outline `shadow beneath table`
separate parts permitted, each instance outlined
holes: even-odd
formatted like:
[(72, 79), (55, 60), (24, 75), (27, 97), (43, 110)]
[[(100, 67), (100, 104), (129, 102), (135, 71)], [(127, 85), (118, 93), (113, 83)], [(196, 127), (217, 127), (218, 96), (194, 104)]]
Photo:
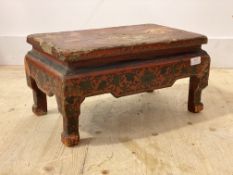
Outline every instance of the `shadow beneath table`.
[[(84, 102), (82, 109), (80, 120), (80, 128), (81, 138), (79, 146), (88, 144), (95, 145), (114, 144), (122, 142), (126, 138), (130, 140), (151, 137), (155, 137), (164, 133), (173, 131), (183, 127), (191, 127), (196, 124), (219, 118), (233, 113), (233, 92), (224, 90), (219, 87), (211, 85), (203, 91), (202, 100), (206, 108), (200, 113), (194, 114), (187, 111), (187, 84), (178, 84), (173, 87), (155, 91), (154, 93), (144, 93), (115, 99), (109, 95), (110, 96), (99, 97), (95, 100)], [(83, 132), (89, 133), (87, 137), (82, 137)]]

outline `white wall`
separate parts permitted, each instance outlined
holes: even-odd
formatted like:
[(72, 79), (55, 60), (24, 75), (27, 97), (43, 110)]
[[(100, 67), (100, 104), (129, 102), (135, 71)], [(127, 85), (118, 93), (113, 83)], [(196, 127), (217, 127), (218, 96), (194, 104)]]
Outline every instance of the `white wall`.
[(95, 28), (111, 26), (125, 25), (145, 23), (155, 23), (174, 27), (201, 33), (207, 35), (210, 40), (209, 44), (204, 48), (211, 54), (212, 60), (212, 65), (216, 67), (233, 67), (233, 0), (84, 0), (33, 0), (0, 0), (0, 64), (23, 64), (23, 60), (24, 54), (31, 48), (25, 41), (25, 36), (31, 33), (82, 29), (89, 28)]

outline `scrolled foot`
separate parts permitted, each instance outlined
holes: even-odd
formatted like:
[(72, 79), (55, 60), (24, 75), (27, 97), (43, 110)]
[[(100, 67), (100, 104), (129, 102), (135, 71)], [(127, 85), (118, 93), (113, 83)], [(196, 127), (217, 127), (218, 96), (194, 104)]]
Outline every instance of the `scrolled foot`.
[(80, 137), (79, 139), (79, 135), (74, 134), (72, 135), (67, 135), (63, 133), (61, 135), (61, 140), (63, 144), (69, 147), (74, 147), (72, 146), (78, 145), (79, 141)]
[(40, 108), (34, 104), (32, 107), (32, 110), (35, 115), (40, 116), (48, 114), (47, 113), (47, 109), (43, 108)]
[(190, 105), (189, 104), (188, 109), (190, 112), (197, 113), (198, 113), (204, 109), (204, 107), (203, 103), (197, 103), (199, 104)]

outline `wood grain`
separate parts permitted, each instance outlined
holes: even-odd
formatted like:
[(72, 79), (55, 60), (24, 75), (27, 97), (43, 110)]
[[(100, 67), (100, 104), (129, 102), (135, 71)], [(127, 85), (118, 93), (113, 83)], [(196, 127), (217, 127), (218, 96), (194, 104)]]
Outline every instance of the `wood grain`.
[(62, 117), (58, 113), (55, 98), (48, 98), (48, 115), (41, 117), (35, 117), (31, 111), (32, 98), (30, 89), (26, 87), (24, 71), (22, 67), (0, 67), (0, 92), (0, 110), (1, 114), (0, 121), (0, 175), (25, 175), (38, 174), (63, 175), (68, 174), (73, 175), (112, 174), (133, 174), (137, 175), (147, 174), (174, 175), (179, 174), (186, 175), (233, 175), (233, 78), (233, 70), (219, 69), (212, 70), (210, 75), (209, 86), (203, 93), (203, 101), (205, 105), (205, 110), (198, 114), (193, 114), (186, 111), (187, 95), (188, 83), (188, 79), (180, 80), (171, 88), (154, 91), (153, 93), (145, 93), (124, 97), (117, 99), (107, 94), (86, 99), (81, 108), (82, 112), (80, 119), (80, 133), (82, 137), (79, 146), (72, 148), (64, 147), (60, 141), (60, 132), (62, 128)]

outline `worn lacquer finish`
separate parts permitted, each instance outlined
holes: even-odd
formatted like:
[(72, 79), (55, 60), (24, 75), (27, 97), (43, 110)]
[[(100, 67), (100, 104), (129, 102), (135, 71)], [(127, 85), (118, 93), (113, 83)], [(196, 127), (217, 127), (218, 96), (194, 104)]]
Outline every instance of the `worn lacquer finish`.
[[(118, 68), (108, 68), (101, 70), (97, 70), (84, 73), (69, 75), (67, 76), (62, 74), (56, 70), (51, 71), (49, 67), (43, 63), (37, 61), (37, 59), (30, 56), (27, 56), (25, 60), (26, 70), (28, 79), (28, 83), (32, 88), (34, 93), (36, 93), (35, 100), (34, 111), (38, 116), (47, 112), (46, 103), (46, 99), (39, 96), (44, 93), (51, 95), (56, 94), (59, 111), (63, 115), (64, 123), (64, 131), (62, 135), (62, 139), (65, 144), (69, 146), (77, 144), (79, 139), (78, 124), (78, 119), (80, 112), (80, 105), (85, 97), (105, 93), (111, 93), (116, 97), (147, 91), (154, 89), (162, 88), (171, 86), (177, 79), (188, 77), (191, 77), (190, 82), (189, 100), (188, 107), (191, 112), (198, 112), (203, 109), (200, 97), (201, 90), (206, 86), (208, 82), (209, 66), (210, 60), (208, 55), (204, 53), (201, 54), (202, 59), (202, 63), (195, 66), (190, 66), (190, 59), (197, 55), (187, 55), (182, 58), (180, 57), (175, 57), (171, 59), (164, 59), (153, 61), (145, 61), (123, 66)], [(40, 88), (42, 90), (36, 90)]]
[[(36, 34), (28, 36), (27, 40), (35, 49), (51, 56), (55, 59), (64, 63), (71, 64), (77, 63), (75, 64), (80, 67), (99, 64), (100, 60), (105, 62), (112, 63), (118, 61), (124, 61), (134, 59), (141, 59), (146, 58), (149, 56), (154, 56), (172, 54), (191, 51), (195, 51), (203, 44), (207, 42), (207, 38), (202, 35), (162, 26), (153, 24), (147, 24), (143, 25), (140, 25), (117, 27), (101, 29), (97, 29), (77, 31), (64, 32), (50, 33)], [(88, 64), (84, 64), (87, 62), (88, 60)]]
[[(118, 59), (111, 63), (103, 59), (102, 65), (86, 67), (78, 67), (67, 64), (56, 58), (56, 55), (52, 56), (39, 49), (36, 51), (36, 47), (25, 56), (25, 67), (28, 85), (33, 89), (33, 97), (34, 99), (33, 112), (38, 115), (46, 114), (47, 108), (46, 95), (50, 96), (55, 95), (57, 100), (58, 108), (63, 117), (63, 123), (62, 142), (68, 146), (73, 146), (79, 143), (79, 124), (80, 106), (86, 97), (110, 92), (113, 96), (117, 97), (144, 92), (151, 92), (156, 89), (172, 86), (175, 81), (181, 78), (190, 77), (190, 83), (188, 105), (188, 110), (195, 113), (200, 112), (203, 108), (201, 101), (201, 90), (206, 87), (208, 83), (210, 60), (208, 54), (200, 49), (200, 42), (198, 51), (187, 53), (182, 52), (174, 55), (158, 55), (154, 57), (148, 54), (148, 58), (135, 57), (133, 50), (131, 57), (128, 52), (131, 61), (121, 61)], [(141, 31), (142, 29), (149, 30), (148, 27), (155, 27), (155, 26), (148, 25), (137, 27), (124, 27), (112, 29), (107, 29), (108, 33), (113, 30), (119, 33), (129, 30)], [(201, 63), (192, 66), (190, 60), (195, 57), (201, 57)], [(115, 47), (120, 42), (114, 40), (113, 43), (106, 44), (104, 40), (103, 45), (107, 48)], [(82, 43), (76, 49), (80, 49), (79, 47), (86, 45), (91, 48), (90, 41)], [(148, 43), (155, 42), (148, 33), (148, 39), (144, 38)], [(177, 43), (181, 43), (180, 47), (185, 46), (185, 40), (177, 40)], [(157, 32), (165, 29), (172, 30), (169, 28), (163, 28), (156, 26)], [(136, 32), (133, 34), (124, 36), (126, 37), (136, 37), (138, 33)], [(181, 31), (181, 36), (174, 36), (177, 38), (187, 38), (187, 33), (183, 36)], [(117, 54), (113, 48), (106, 51), (113, 54)], [(133, 41), (124, 41), (122, 43), (129, 46)], [(84, 57), (75, 57), (76, 61), (74, 64), (79, 62), (79, 58), (84, 60)], [(53, 34), (62, 38), (66, 34)], [(191, 34), (193, 37), (193, 43), (197, 44), (196, 38)], [(99, 48), (98, 41), (92, 45)], [(67, 46), (60, 45), (56, 45), (57, 48), (62, 46), (65, 50)], [(99, 31), (101, 36), (101, 30), (94, 30), (94, 34)], [(161, 40), (167, 37), (161, 34)], [(187, 45), (191, 43), (191, 39), (187, 41)], [(38, 35), (46, 37), (48, 35)], [(170, 43), (172, 43), (172, 38), (170, 38)], [(149, 47), (146, 43), (145, 48)], [(91, 31), (82, 31), (88, 33)], [(97, 59), (90, 58), (95, 61)], [(90, 55), (88, 51), (87, 56)], [(88, 65), (89, 61), (85, 63)], [(96, 48), (94, 50), (100, 50)], [(70, 47), (75, 47), (71, 45)]]

